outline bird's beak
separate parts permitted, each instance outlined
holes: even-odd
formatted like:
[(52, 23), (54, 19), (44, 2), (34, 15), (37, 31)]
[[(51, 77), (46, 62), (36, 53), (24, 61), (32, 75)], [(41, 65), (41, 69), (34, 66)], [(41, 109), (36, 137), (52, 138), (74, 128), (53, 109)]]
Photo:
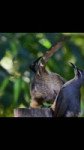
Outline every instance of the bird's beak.
[(36, 64), (37, 65), (39, 61), (42, 57), (43, 56), (40, 57), (34, 61), (29, 65), (30, 70), (31, 69), (35, 68)]
[(77, 69), (77, 66), (71, 62), (69, 63), (74, 67), (72, 68)]
[(43, 56), (40, 57), (34, 61), (34, 63), (38, 63), (38, 62), (42, 57)]

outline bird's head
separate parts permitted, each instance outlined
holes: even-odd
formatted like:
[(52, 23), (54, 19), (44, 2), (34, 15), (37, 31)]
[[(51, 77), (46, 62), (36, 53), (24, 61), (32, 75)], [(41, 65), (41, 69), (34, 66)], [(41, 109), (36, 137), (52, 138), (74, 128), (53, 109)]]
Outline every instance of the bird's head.
[(29, 68), (34, 72), (36, 72), (38, 68), (40, 61), (42, 57), (43, 56), (40, 57), (34, 61), (29, 65)]
[(74, 69), (75, 76), (82, 79), (83, 81), (84, 79), (84, 70), (79, 69), (74, 63), (70, 62), (70, 63)]

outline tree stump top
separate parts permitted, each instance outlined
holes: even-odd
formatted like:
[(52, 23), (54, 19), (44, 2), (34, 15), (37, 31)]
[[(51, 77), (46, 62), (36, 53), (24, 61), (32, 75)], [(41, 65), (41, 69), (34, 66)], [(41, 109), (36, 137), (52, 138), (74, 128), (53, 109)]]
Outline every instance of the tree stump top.
[(14, 109), (14, 117), (53, 117), (52, 114), (52, 112), (50, 108), (16, 108), (18, 109)]

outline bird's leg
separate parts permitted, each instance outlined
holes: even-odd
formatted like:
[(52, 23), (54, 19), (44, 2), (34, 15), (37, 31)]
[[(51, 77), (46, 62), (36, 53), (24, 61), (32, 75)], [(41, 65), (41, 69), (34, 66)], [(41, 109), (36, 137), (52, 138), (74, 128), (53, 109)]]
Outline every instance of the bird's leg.
[(80, 117), (84, 114), (83, 113), (81, 110), (79, 113), (75, 113), (70, 111), (68, 111), (65, 116), (66, 117)]
[(51, 110), (54, 112), (56, 108), (57, 95), (57, 93), (54, 89), (54, 94), (55, 98), (54, 102), (51, 107)]
[(40, 105), (37, 101), (33, 100), (32, 100), (30, 104), (31, 109), (32, 108), (36, 108), (40, 106)]
[(84, 112), (82, 110), (78, 113), (78, 117), (80, 117), (84, 116)]
[(66, 117), (75, 117), (75, 114), (73, 112), (69, 111), (68, 110), (65, 116)]
[(55, 100), (51, 107), (51, 109), (54, 113), (56, 106), (56, 98)]

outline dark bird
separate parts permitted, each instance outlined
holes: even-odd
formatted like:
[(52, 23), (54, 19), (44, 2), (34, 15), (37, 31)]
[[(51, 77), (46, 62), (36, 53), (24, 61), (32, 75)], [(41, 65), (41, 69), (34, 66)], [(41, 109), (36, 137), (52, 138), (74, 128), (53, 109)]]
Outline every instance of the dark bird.
[(55, 117), (77, 117), (81, 111), (80, 106), (80, 102), (81, 96), (80, 89), (81, 87), (84, 82), (84, 71), (78, 68), (77, 66), (72, 63), (71, 63), (74, 68), (74, 71), (75, 75), (73, 79), (65, 83), (62, 87), (57, 98), (57, 100), (55, 100), (54, 105), (55, 105), (54, 108), (55, 108), (54, 113)]
[(49, 72), (45, 69), (45, 67), (46, 63), (51, 56), (60, 48), (63, 43), (63, 41), (64, 41), (70, 38), (70, 37), (65, 36), (67, 37), (65, 37), (59, 41), (53, 46), (51, 47), (49, 51), (48, 51), (41, 57), (36, 60), (30, 65), (30, 69), (32, 69), (32, 70), (35, 74), (34, 78), (31, 84), (30, 90), (31, 96), (31, 100), (30, 107), (38, 107), (38, 106), (43, 104), (44, 102), (53, 103), (57, 96), (62, 86), (66, 81), (65, 79), (58, 74), (57, 73)]

